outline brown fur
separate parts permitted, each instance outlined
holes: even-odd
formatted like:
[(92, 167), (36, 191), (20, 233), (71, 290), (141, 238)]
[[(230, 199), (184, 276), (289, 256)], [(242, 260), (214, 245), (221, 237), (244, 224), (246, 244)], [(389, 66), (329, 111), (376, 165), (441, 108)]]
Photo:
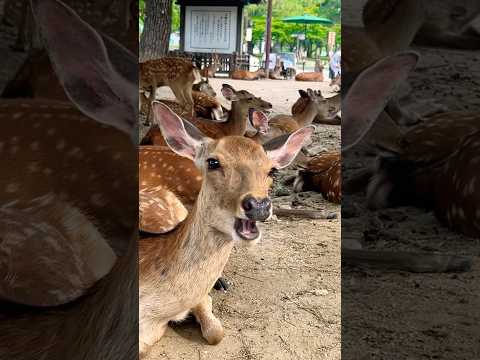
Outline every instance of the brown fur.
[(259, 133), (253, 137), (254, 141), (264, 144), (268, 141), (274, 138), (282, 135), (291, 133), (303, 127), (311, 124), (313, 120), (317, 115), (323, 118), (327, 117), (329, 107), (327, 102), (323, 97), (320, 92), (314, 92), (310, 89), (307, 90), (311, 92), (308, 104), (305, 107), (302, 112), (292, 115), (278, 115), (269, 120), (269, 130), (266, 135)]
[[(200, 74), (190, 59), (170, 57), (159, 58), (161, 59), (150, 60), (139, 64), (140, 82), (140, 89), (142, 89), (150, 91), (149, 102), (151, 104), (155, 98), (156, 89), (161, 86), (169, 86), (172, 90), (179, 102), (185, 107), (186, 111), (193, 111), (194, 102), (192, 95), (192, 86), (195, 82), (200, 80)], [(147, 122), (150, 116), (150, 106), (147, 115)]]
[[(188, 120), (202, 131), (206, 135), (212, 138), (220, 138), (224, 136), (238, 135), (243, 136), (247, 130), (248, 112), (248, 108), (254, 108), (260, 110), (266, 110), (271, 108), (271, 104), (257, 97), (245, 90), (240, 90), (235, 92), (239, 99), (238, 101), (232, 101), (232, 108), (228, 115), (228, 121), (221, 123), (214, 123), (206, 121), (202, 119), (194, 118), (189, 118)], [(142, 141), (141, 145), (157, 145), (164, 146), (166, 145), (158, 126), (154, 125), (147, 133)]]
[[(233, 245), (232, 236), (229, 229), (233, 228), (231, 216), (241, 216), (241, 202), (246, 193), (265, 198), (272, 181), (267, 175), (273, 165), (260, 146), (243, 137), (226, 137), (210, 143), (198, 163), (204, 164), (206, 158), (214, 154), (222, 162), (222, 170), (206, 172), (205, 165), (201, 165), (204, 180), (196, 204), (184, 222), (175, 230), (167, 235), (147, 238), (140, 241), (140, 349), (144, 355), (150, 346), (160, 339), (169, 321), (183, 319), (191, 310), (201, 325), (203, 335), (210, 344), (218, 343), (224, 335), (220, 322), (211, 314), (211, 300), (208, 293), (223, 270)], [(183, 301), (177, 301), (180, 293)]]
[[(341, 100), (341, 94), (338, 94), (326, 99), (328, 106), (328, 117), (335, 115), (340, 110)], [(292, 115), (296, 115), (304, 111), (304, 110), (310, 101), (307, 97), (300, 96), (297, 100), (292, 107)], [(312, 122), (318, 123), (329, 124), (340, 125), (340, 123), (333, 120), (328, 120), (323, 118), (318, 114)]]
[(389, 201), (387, 195), (383, 188), (385, 183), (394, 181), (392, 192), (402, 189), (403, 193), (410, 194), (410, 199), (406, 194), (401, 198), (402, 202), (421, 205), (433, 208), (439, 220), (452, 229), (473, 237), (480, 237), (480, 225), (478, 220), (477, 205), (479, 200), (475, 182), (472, 176), (477, 163), (480, 159), (477, 152), (480, 141), (478, 122), (480, 118), (478, 114), (465, 112), (453, 112), (434, 115), (424, 123), (417, 126), (408, 131), (399, 141), (400, 153), (396, 159), (399, 163), (409, 163), (413, 167), (404, 175), (414, 180), (408, 182), (401, 179), (392, 179), (388, 169), (380, 167), (369, 187), (368, 193), (370, 206), (375, 208), (393, 205)]
[(248, 71), (244, 70), (236, 70), (232, 72), (231, 77), (232, 79), (243, 80), (257, 80), (261, 78), (265, 78), (265, 73), (264, 69), (258, 69), (257, 71), (253, 72)]
[(308, 161), (304, 169), (300, 170), (295, 183), (294, 187), (297, 192), (304, 191), (315, 191), (321, 193), (326, 200), (336, 203), (341, 203), (341, 156), (339, 151), (325, 153), (315, 156)]
[(296, 81), (306, 81), (321, 82), (324, 80), (323, 73), (319, 72), (304, 72), (296, 75), (295, 78)]

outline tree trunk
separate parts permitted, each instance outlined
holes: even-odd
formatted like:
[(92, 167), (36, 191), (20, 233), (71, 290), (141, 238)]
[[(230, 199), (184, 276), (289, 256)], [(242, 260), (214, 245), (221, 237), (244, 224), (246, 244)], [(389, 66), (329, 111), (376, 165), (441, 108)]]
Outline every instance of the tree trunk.
[(145, 20), (143, 32), (140, 41), (140, 62), (144, 62), (151, 59), (155, 59), (167, 55), (168, 51), (171, 26), (172, 0), (145, 0)]

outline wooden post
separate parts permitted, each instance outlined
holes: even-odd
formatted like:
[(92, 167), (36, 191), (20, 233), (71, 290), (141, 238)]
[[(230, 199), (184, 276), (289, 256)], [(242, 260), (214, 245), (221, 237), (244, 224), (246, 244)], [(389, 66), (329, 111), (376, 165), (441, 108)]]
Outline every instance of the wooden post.
[(266, 29), (265, 51), (265, 73), (266, 79), (269, 79), (269, 62), (271, 43), (271, 36), (272, 14), (272, 4), (273, 0), (267, 0), (268, 2), (267, 10)]

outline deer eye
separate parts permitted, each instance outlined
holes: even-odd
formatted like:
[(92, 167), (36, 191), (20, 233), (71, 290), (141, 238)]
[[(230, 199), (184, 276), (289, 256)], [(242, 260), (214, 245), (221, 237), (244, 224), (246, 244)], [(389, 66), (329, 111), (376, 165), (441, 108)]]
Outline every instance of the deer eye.
[(274, 168), (273, 168), (269, 171), (268, 175), (269, 177), (273, 177), (278, 173), (278, 169)]
[(210, 159), (207, 159), (208, 170), (215, 170), (221, 168), (221, 164), (220, 164), (219, 160), (212, 158), (208, 158)]

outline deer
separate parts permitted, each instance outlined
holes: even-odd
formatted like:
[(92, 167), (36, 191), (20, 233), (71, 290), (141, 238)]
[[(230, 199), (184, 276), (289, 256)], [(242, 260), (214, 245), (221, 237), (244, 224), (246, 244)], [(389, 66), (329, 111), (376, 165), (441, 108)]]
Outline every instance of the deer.
[(309, 100), (309, 102), (301, 112), (294, 115), (277, 115), (270, 119), (267, 119), (264, 113), (257, 111), (253, 112), (251, 121), (253, 124), (262, 123), (268, 123), (268, 130), (264, 132), (259, 132), (252, 137), (253, 140), (260, 143), (264, 143), (276, 137), (293, 132), (303, 127), (311, 124), (317, 115), (323, 118), (327, 117), (330, 106), (328, 100), (323, 97), (320, 91), (314, 91), (311, 89), (307, 89), (306, 95)]
[(332, 79), (329, 85), (331, 87), (333, 87), (335, 92), (340, 93), (341, 89), (341, 74), (339, 74)]
[(140, 357), (145, 358), (152, 346), (162, 338), (169, 321), (181, 321), (190, 311), (200, 324), (203, 338), (210, 344), (218, 344), (225, 334), (220, 321), (212, 312), (212, 299), (208, 294), (212, 286), (223, 270), (234, 244), (252, 246), (260, 240), (261, 231), (256, 224), (271, 218), (272, 206), (268, 194), (272, 180), (270, 176), (272, 170), (286, 167), (297, 154), (306, 138), (310, 136), (314, 129), (307, 127), (299, 130), (274, 147), (264, 147), (245, 137), (229, 136), (217, 140), (209, 138), (193, 127), (186, 132), (185, 122), (161, 103), (156, 102), (153, 106), (155, 117), (168, 145), (174, 152), (195, 162), (203, 177), (201, 189), (193, 209), (183, 223), (176, 229), (165, 235), (150, 236), (142, 239), (139, 244), (140, 274)]
[(309, 159), (307, 163), (301, 167), (294, 181), (293, 187), (295, 192), (314, 191), (321, 193), (324, 198), (331, 202), (341, 204), (341, 155), (339, 151), (332, 151), (317, 155)]
[[(222, 93), (226, 99), (232, 102), (232, 108), (228, 115), (227, 121), (216, 123), (204, 121), (198, 118), (190, 118), (189, 120), (206, 134), (214, 139), (228, 135), (235, 135), (242, 136), (246, 133), (248, 126), (248, 114), (250, 108), (261, 110), (268, 110), (272, 108), (272, 104), (256, 96), (245, 90), (236, 90), (228, 84), (222, 84)], [(157, 125), (151, 127), (141, 144), (144, 145), (165, 145), (163, 138)], [(259, 122), (256, 128), (263, 132), (267, 126), (264, 122)]]
[[(448, 112), (434, 115), (429, 121), (419, 125), (406, 132), (399, 131), (393, 136), (387, 136), (390, 145), (384, 139), (381, 148), (385, 155), (380, 155), (374, 168), (367, 170), (367, 176), (363, 177), (371, 180), (367, 190), (367, 200), (370, 208), (377, 209), (407, 202), (433, 209), (439, 220), (452, 229), (470, 236), (478, 237), (478, 220), (475, 224), (477, 194), (471, 192), (471, 177), (468, 172), (473, 170), (474, 163), (465, 161), (465, 156), (475, 159), (472, 150), (478, 149), (478, 124), (478, 114)], [(356, 78), (343, 101), (344, 115), (342, 130), (342, 153), (346, 154), (355, 147), (380, 123), (390, 119), (384, 110), (388, 101), (394, 94), (396, 89), (414, 68), (420, 57), (414, 52), (404, 52), (383, 58), (366, 69)], [(378, 266), (416, 272), (468, 271), (471, 267), (471, 258), (463, 256), (419, 253), (362, 250), (360, 244), (350, 244), (348, 248), (342, 249), (342, 257), (348, 264)], [(467, 165), (459, 172), (454, 166), (463, 160)], [(444, 190), (450, 185), (451, 193)], [(381, 131), (376, 138), (385, 134)], [(420, 201), (414, 201), (416, 195)]]
[[(37, 99), (4, 99), (0, 100), (2, 171), (2, 204), (0, 208), (0, 268), (3, 275), (0, 280), (0, 296), (2, 303), (0, 314), (0, 358), (8, 359), (78, 359), (97, 358), (108, 359), (133, 358), (138, 352), (138, 336), (134, 325), (138, 311), (137, 288), (137, 186), (135, 177), (136, 149), (136, 56), (111, 39), (110, 44), (72, 10), (61, 2), (53, 0), (31, 0), (31, 7), (54, 69), (70, 100), (66, 102)], [(108, 48), (116, 54), (122, 70), (115, 68), (108, 55)]]
[(202, 78), (202, 80), (192, 86), (192, 91), (201, 92), (210, 96), (215, 97), (216, 97), (216, 93), (210, 84), (208, 78)]
[(324, 77), (322, 72), (304, 72), (296, 75), (295, 78), (296, 81), (303, 81), (318, 82), (322, 82), (324, 81)]
[(283, 78), (281, 75), (283, 68), (283, 64), (280, 60), (280, 58), (277, 58), (277, 59), (273, 72), (271, 70), (269, 73), (269, 79), (276, 80), (282, 80)]
[[(341, 93), (333, 96), (326, 99), (329, 106), (328, 113), (328, 117), (324, 118), (318, 115), (314, 118), (313, 122), (322, 124), (335, 125), (340, 125), (340, 119), (335, 116), (340, 111), (341, 99)], [(299, 90), (300, 97), (297, 100), (293, 105), (291, 111), (292, 115), (296, 115), (304, 111), (305, 107), (309, 104), (310, 100), (307, 93), (303, 90)]]
[[(192, 96), (194, 103), (194, 108), (195, 116), (199, 116), (205, 118), (210, 118), (214, 121), (224, 121), (223, 107), (221, 105), (216, 99), (216, 93), (209, 83), (208, 79), (202, 79), (199, 83), (192, 85)], [(184, 107), (178, 102), (171, 100), (161, 100), (180, 116), (183, 116), (188, 118), (189, 114), (185, 113)], [(148, 99), (143, 91), (140, 96), (141, 101), (140, 108), (140, 113), (146, 114), (149, 112), (148, 108), (152, 105), (148, 103)]]
[[(135, 43), (131, 44), (131, 38), (137, 33), (136, 26), (132, 26), (132, 22), (135, 25), (134, 19), (138, 19), (138, 3), (134, 0), (121, 0), (117, 1), (107, 0), (100, 0), (99, 10), (96, 14), (89, 5), (83, 6), (79, 6), (72, 1), (67, 1), (71, 6), (75, 6), (80, 15), (91, 20), (95, 20), (96, 25), (102, 27), (102, 30), (107, 30), (106, 25), (105, 18), (100, 18), (100, 14), (110, 13), (114, 6), (118, 6), (120, 10), (118, 20), (115, 25), (115, 29), (110, 29), (118, 33), (119, 24), (122, 31), (128, 33), (126, 41), (130, 44), (135, 46)], [(34, 47), (33, 41), (34, 23), (31, 15), (31, 11), (28, 0), (7, 0), (4, 4), (4, 12), (3, 23), (10, 25), (15, 25), (10, 19), (18, 19), (18, 31), (15, 43), (10, 47), (15, 51), (25, 51), (27, 45)], [(138, 34), (135, 39), (138, 44)], [(138, 52), (138, 45), (136, 50), (131, 51)]]
[[(201, 81), (201, 77), (199, 71), (190, 59), (174, 57), (164, 57), (159, 59), (149, 60), (139, 64), (139, 69), (140, 89), (150, 91), (148, 103), (151, 104), (155, 98), (156, 89), (161, 86), (169, 86), (173, 92), (175, 96), (182, 106), (193, 115), (194, 107), (194, 103), (192, 95), (192, 86)], [(150, 105), (146, 117), (148, 124), (150, 117)]]
[(209, 66), (204, 68), (200, 71), (201, 76), (207, 78), (214, 78), (217, 71), (219, 67), (220, 63), (218, 54), (214, 53), (213, 54), (211, 58), (211, 62)]
[(254, 72), (252, 72), (245, 70), (234, 70), (231, 75), (230, 77), (233, 79), (240, 80), (257, 80), (261, 78), (265, 78), (266, 77), (265, 70), (261, 68), (260, 68)]

